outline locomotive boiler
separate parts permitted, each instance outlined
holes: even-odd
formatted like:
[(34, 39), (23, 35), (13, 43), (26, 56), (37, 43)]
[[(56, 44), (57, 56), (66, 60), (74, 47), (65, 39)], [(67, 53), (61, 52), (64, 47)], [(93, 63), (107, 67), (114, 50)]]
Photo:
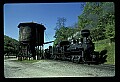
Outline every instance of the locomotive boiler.
[(45, 49), (45, 53), (47, 58), (56, 60), (57, 59), (63, 60), (67, 60), (78, 63), (85, 63), (90, 64), (92, 63), (97, 64), (104, 63), (106, 60), (107, 54), (106, 56), (107, 50), (104, 50), (100, 52), (96, 51), (95, 52), (95, 48), (94, 44), (95, 45), (92, 41), (92, 39), (90, 35), (90, 31), (88, 29), (85, 29), (81, 30), (81, 32), (82, 38), (74, 39), (73, 39), (70, 41), (62, 41), (58, 43), (55, 47), (49, 46), (49, 49)]

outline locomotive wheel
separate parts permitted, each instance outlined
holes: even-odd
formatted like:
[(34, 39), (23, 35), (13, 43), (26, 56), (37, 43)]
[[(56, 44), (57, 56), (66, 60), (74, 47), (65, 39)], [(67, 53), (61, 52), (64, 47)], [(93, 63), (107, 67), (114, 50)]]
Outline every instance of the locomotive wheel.
[(88, 66), (89, 65), (92, 63), (88, 62)]
[(74, 57), (73, 55), (71, 60), (74, 64), (75, 60), (74, 62), (75, 56)]
[(98, 65), (100, 63), (97, 61), (96, 60), (95, 65)]
[(53, 60), (56, 60), (57, 59), (57, 55), (54, 55)]
[(79, 64), (80, 62), (80, 58), (82, 57), (78, 56), (78, 60), (75, 62)]
[(65, 59), (65, 55), (63, 55), (61, 59), (62, 60), (64, 61)]

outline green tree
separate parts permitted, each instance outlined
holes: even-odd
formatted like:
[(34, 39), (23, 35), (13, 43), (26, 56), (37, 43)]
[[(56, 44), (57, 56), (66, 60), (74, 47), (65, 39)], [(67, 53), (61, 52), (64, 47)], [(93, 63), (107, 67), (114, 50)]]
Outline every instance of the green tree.
[(9, 36), (4, 35), (4, 54), (8, 54), (6, 55), (11, 54), (17, 54), (18, 52), (18, 46), (19, 42), (18, 41), (14, 39), (9, 37)]
[(85, 6), (84, 7), (83, 13), (79, 16), (78, 17), (78, 27), (80, 30), (83, 29), (90, 29), (91, 31), (91, 36), (92, 36), (94, 41), (95, 41), (107, 38), (114, 37), (115, 37), (115, 31), (114, 24), (115, 26), (114, 22), (115, 18), (114, 13), (115, 12), (114, 9), (114, 3), (112, 2), (87, 2)]
[(61, 27), (65, 27), (66, 18), (62, 17), (58, 17), (57, 20), (57, 21), (56, 25), (55, 30), (59, 30)]
[(61, 41), (69, 39), (67, 38), (74, 34), (77, 30), (78, 29), (78, 25), (76, 22), (73, 26), (65, 27), (65, 24), (66, 20), (63, 16), (63, 18), (59, 18), (57, 21), (56, 26), (58, 28), (54, 29), (56, 30), (54, 38), (55, 37), (56, 38), (54, 42), (54, 45)]
[(109, 37), (110, 43), (112, 38), (113, 39), (115, 40), (115, 24), (109, 24), (109, 22), (106, 26), (106, 30), (105, 34), (108, 39)]

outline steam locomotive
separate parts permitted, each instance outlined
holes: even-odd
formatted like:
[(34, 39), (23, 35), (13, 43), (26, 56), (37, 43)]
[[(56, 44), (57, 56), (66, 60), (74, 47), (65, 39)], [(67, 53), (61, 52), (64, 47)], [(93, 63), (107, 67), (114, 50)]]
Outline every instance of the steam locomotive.
[(95, 46), (93, 45), (95, 45), (92, 41), (92, 39), (90, 35), (90, 30), (86, 29), (85, 29), (81, 30), (81, 32), (82, 38), (76, 39), (72, 39), (71, 41), (65, 40), (67, 41), (60, 41), (55, 47), (49, 46), (49, 48), (47, 49), (45, 49), (45, 56), (47, 59), (51, 59), (58, 60), (56, 59), (63, 60), (67, 60), (71, 61), (75, 63), (82, 63), (86, 64), (84, 63), (91, 64), (100, 64), (106, 62), (107, 54), (106, 56), (107, 50), (102, 50), (101, 52), (97, 51), (95, 51)]

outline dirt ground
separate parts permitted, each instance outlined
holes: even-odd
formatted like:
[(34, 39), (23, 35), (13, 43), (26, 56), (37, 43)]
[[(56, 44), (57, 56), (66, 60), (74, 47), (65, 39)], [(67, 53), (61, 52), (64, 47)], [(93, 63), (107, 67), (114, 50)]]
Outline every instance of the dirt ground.
[(31, 63), (25, 63), (18, 61), (20, 62), (14, 61), (18, 59), (16, 58), (10, 58), (8, 59), (4, 59), (4, 74), (5, 78), (40, 78), (57, 77), (111, 77), (115, 76), (115, 70), (97, 69), (99, 68), (92, 67), (87, 66), (89, 65), (78, 64), (70, 62), (63, 61), (47, 60), (41, 60), (37, 62)]

